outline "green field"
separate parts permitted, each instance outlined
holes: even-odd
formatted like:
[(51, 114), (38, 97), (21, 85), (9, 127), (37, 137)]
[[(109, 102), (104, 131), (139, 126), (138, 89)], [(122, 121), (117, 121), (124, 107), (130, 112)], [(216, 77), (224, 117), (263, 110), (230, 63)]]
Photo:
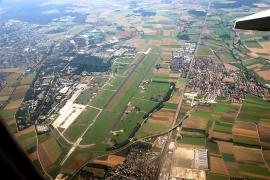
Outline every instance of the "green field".
[(136, 137), (139, 138), (151, 135), (157, 134), (163, 132), (167, 130), (169, 125), (168, 126), (161, 124), (156, 124), (147, 122), (147, 123), (143, 125), (143, 126), (139, 131)]
[(52, 160), (55, 161), (59, 158), (62, 152), (62, 151), (56, 140), (52, 137), (50, 138), (44, 142), (42, 143), (44, 143), (44, 147), (47, 147), (47, 152)]
[(222, 152), (222, 156), (224, 160), (224, 161), (235, 162), (236, 161), (234, 155), (235, 154), (223, 153)]
[(228, 103), (214, 103), (216, 104), (211, 104), (211, 106), (213, 109), (215, 113), (222, 113), (230, 111), (232, 109), (232, 105)]
[(245, 41), (245, 45), (249, 48), (262, 48), (262, 46), (256, 41)]
[(224, 63), (235, 62), (235, 59), (231, 52), (225, 52), (223, 53), (217, 53), (219, 58), (221, 61), (222, 62)]
[(145, 40), (159, 40), (159, 41), (163, 40), (164, 37), (161, 35), (143, 35), (141, 38)]
[(220, 121), (216, 121), (214, 126), (214, 130), (220, 132), (228, 133), (231, 134), (232, 132), (232, 128), (233, 124), (229, 123), (227, 123)]
[(260, 142), (259, 138), (255, 138), (239, 136), (234, 135), (233, 137), (233, 141), (237, 143), (240, 143), (250, 145), (255, 145), (260, 146)]
[(36, 149), (36, 135), (35, 131), (32, 131), (32, 132), (25, 134), (22, 135), (16, 138), (17, 140), (25, 151), (29, 154), (35, 151)]
[(253, 165), (246, 165), (240, 164), (239, 167), (241, 172), (246, 172), (255, 174), (259, 174), (264, 175), (269, 177), (270, 175), (270, 173), (266, 167), (255, 166)]
[(187, 135), (182, 135), (182, 137), (179, 141), (179, 143), (188, 144), (196, 145), (201, 146), (205, 146), (206, 144), (206, 139), (203, 137), (198, 137)]
[(226, 176), (218, 174), (210, 173), (210, 171), (207, 175), (207, 179), (210, 180), (229, 180), (230, 178)]
[(239, 115), (238, 118), (240, 120), (256, 122), (262, 121), (261, 120), (270, 122), (270, 102), (269, 102), (253, 96), (247, 96), (247, 97), (244, 102), (243, 106)]
[(17, 109), (12, 109), (8, 110), (2, 110), (0, 111), (0, 115), (2, 120), (7, 121), (12, 119), (16, 117), (15, 116)]

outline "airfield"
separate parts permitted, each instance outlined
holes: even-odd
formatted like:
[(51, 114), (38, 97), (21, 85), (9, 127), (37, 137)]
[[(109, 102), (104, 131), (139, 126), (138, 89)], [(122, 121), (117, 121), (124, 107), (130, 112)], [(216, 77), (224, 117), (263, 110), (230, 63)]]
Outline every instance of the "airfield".
[[(206, 14), (199, 14), (207, 11), (207, 4), (200, 5), (195, 3), (176, 2), (172, 5), (160, 3), (151, 6), (157, 15), (146, 17), (129, 15), (132, 11), (128, 7), (115, 4), (107, 9), (97, 8), (87, 17), (86, 23), (93, 23), (98, 18), (104, 18), (112, 22), (116, 22), (126, 29), (119, 33), (114, 26), (102, 26), (104, 32), (116, 31), (114, 36), (119, 38), (131, 32), (134, 25), (140, 32), (125, 43), (136, 47), (136, 52), (131, 55), (113, 59), (111, 68), (108, 73), (93, 77), (87, 75), (80, 78), (80, 83), (70, 89), (64, 89), (63, 93), (71, 90), (71, 95), (57, 114), (49, 117), (49, 133), (38, 135), (34, 126), (22, 131), (17, 130), (15, 118), (15, 114), (35, 76), (35, 72), (29, 72), (25, 74), (26, 68), (0, 69), (0, 71), (11, 73), (7, 80), (8, 86), (0, 91), (0, 101), (9, 100), (1, 114), (31, 160), (40, 171), (47, 177), (55, 177), (59, 174), (65, 176), (77, 176), (80, 169), (90, 162), (104, 165), (114, 168), (125, 163), (129, 146), (122, 148), (122, 144), (161, 134), (163, 134), (146, 142), (152, 143), (153, 152), (162, 155), (168, 139), (174, 141), (178, 148), (173, 154), (179, 158), (179, 162), (188, 162), (177, 151), (183, 150), (189, 153), (188, 163), (194, 162), (196, 153), (200, 148), (208, 151), (208, 169), (199, 170), (192, 166), (181, 167), (175, 160), (175, 167), (162, 170), (163, 175), (190, 172), (205, 179), (222, 179), (250, 177), (254, 179), (267, 179), (270, 175), (270, 118), (270, 102), (249, 94), (245, 98), (242, 103), (229, 102), (223, 97), (216, 96), (212, 103), (201, 104), (197, 106), (192, 106), (192, 101), (198, 101), (203, 95), (195, 98), (191, 88), (186, 88), (188, 78), (181, 77), (181, 73), (171, 71), (172, 52), (191, 44), (196, 44), (195, 58), (211, 58), (224, 66), (226, 70), (238, 70), (251, 73), (257, 81), (270, 86), (269, 71), (269, 40), (262, 39), (270, 33), (252, 32), (244, 32), (233, 30), (229, 25), (236, 17), (245, 16), (248, 12), (237, 9), (209, 9), (208, 16), (205, 20)], [(53, 40), (60, 41), (67, 36), (83, 33), (87, 26), (77, 25), (67, 32), (47, 35)], [(171, 82), (175, 83), (175, 88), (170, 97), (158, 111), (153, 111), (146, 121), (145, 115), (163, 99), (170, 87)], [(100, 177), (104, 176), (105, 172), (98, 168), (86, 167), (83, 169)], [(139, 6), (146, 9), (150, 6), (149, 2), (142, 2)], [(134, 131), (138, 124), (143, 124), (135, 133)], [(258, 5), (249, 11), (258, 11)], [(174, 128), (175, 124), (181, 124), (180, 128)], [(239, 38), (242, 42), (235, 46)], [(96, 11), (101, 16), (95, 17)], [(78, 7), (78, 11), (85, 10)], [(121, 11), (115, 12), (119, 7)], [(169, 160), (164, 159), (165, 164)], [(174, 131), (167, 131), (173, 128)]]

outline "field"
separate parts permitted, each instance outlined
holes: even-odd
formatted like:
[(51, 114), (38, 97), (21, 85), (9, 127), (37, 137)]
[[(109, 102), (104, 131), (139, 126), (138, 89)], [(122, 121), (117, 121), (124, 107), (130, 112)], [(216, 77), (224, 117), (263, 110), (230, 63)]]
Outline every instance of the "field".
[(259, 138), (257, 130), (256, 124), (252, 123), (253, 122), (236, 121), (233, 128), (233, 136), (234, 142), (237, 142), (246, 144), (250, 144), (259, 145)]
[(123, 163), (125, 159), (124, 157), (113, 155), (109, 155), (107, 159), (105, 160), (94, 160), (93, 163), (102, 164), (106, 165), (110, 167), (114, 167), (118, 165), (123, 164)]
[[(248, 96), (242, 105), (231, 104), (226, 102), (221, 99), (217, 103), (209, 105), (200, 105), (195, 112), (192, 112), (190, 117), (183, 123), (183, 128), (181, 133), (182, 137), (178, 142), (184, 144), (203, 146), (207, 148), (210, 156), (210, 170), (208, 174), (210, 178), (218, 177), (226, 179), (229, 177), (249, 177), (265, 179), (269, 172), (263, 158), (269, 157), (261, 152), (261, 146), (266, 148), (269, 147), (268, 128), (269, 125), (267, 116), (262, 114), (262, 119), (257, 118), (261, 112), (268, 113), (264, 111), (269, 107), (269, 102), (257, 98), (252, 96)], [(254, 122), (260, 122), (257, 126)], [(251, 168), (256, 166), (258, 167), (251, 170)], [(205, 132), (209, 135), (204, 135), (203, 132)]]
[(242, 108), (240, 113), (238, 117), (238, 120), (254, 122), (259, 123), (257, 122), (264, 121), (269, 122), (270, 120), (270, 110), (269, 112), (270, 106), (270, 102), (263, 100), (260, 99), (253, 96), (248, 96), (245, 100)]
[(258, 132), (261, 144), (262, 147), (265, 148), (270, 148), (270, 123), (266, 122), (260, 122), (257, 127), (258, 128)]
[(55, 163), (61, 154), (62, 153), (61, 149), (57, 143), (57, 141), (52, 137), (48, 139), (40, 144), (39, 145), (39, 149), (38, 149), (42, 165), (46, 168), (48, 168)]
[(65, 137), (71, 141), (75, 141), (80, 137), (83, 132), (87, 127), (94, 119), (97, 114), (98, 114), (99, 111), (100, 110), (89, 107), (90, 108), (87, 108), (85, 112), (84, 112), (73, 122), (69, 128), (65, 130), (64, 135)]
[(229, 175), (228, 171), (227, 170), (224, 162), (222, 158), (217, 157), (213, 156), (210, 156), (210, 172), (215, 174), (228, 175)]

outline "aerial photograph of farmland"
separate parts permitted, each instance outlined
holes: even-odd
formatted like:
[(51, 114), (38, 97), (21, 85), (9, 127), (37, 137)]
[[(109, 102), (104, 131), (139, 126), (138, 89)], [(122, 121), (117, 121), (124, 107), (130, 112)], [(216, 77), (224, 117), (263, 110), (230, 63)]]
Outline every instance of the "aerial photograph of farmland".
[[(0, 161), (13, 171), (2, 177), (1, 173), (0, 179), (27, 179), (64, 180), (68, 179), (83, 180), (93, 179), (174, 180), (183, 179), (206, 180), (228, 180), (232, 179), (265, 180), (270, 179), (270, 0), (87, 0), (0, 0), (0, 121), (10, 139), (1, 138)], [(14, 144), (14, 148), (7, 150), (4, 144)], [(25, 157), (24, 162), (14, 159), (16, 153), (18, 157)], [(39, 178), (34, 178), (28, 174), (34, 173)], [(10, 157), (8, 152), (14, 151)], [(16, 152), (23, 152), (20, 156)], [(28, 161), (31, 166), (27, 167)]]

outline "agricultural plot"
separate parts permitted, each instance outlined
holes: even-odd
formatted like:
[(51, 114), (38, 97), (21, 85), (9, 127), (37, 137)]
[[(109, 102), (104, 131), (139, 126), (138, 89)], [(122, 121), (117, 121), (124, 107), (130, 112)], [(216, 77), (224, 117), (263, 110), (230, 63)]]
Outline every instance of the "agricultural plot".
[(247, 96), (247, 97), (244, 102), (243, 106), (240, 113), (238, 117), (238, 120), (246, 121), (257, 122), (257, 123), (261, 121), (269, 122), (270, 120), (270, 104), (269, 102), (258, 98), (253, 96)]
[(196, 136), (192, 135), (186, 135), (182, 134), (182, 138), (179, 140), (177, 141), (180, 143), (185, 144), (189, 144), (199, 146), (205, 147), (206, 143), (206, 138), (204, 137), (199, 137), (195, 135)]
[(257, 130), (256, 124), (251, 122), (237, 121), (236, 121), (233, 128), (233, 138), (234, 142), (246, 144), (255, 145), (260, 145), (259, 138)]
[(35, 150), (36, 152), (36, 133), (34, 127), (30, 127), (28, 131), (28, 129), (24, 129), (26, 130), (20, 132), (17, 134), (15, 134), (17, 140), (22, 147), (24, 151), (28, 154), (30, 154), (34, 152)]
[(15, 114), (17, 110), (18, 109), (7, 109), (9, 110), (5, 109), (7, 110), (2, 110), (0, 111), (1, 119), (5, 121), (7, 121), (11, 120), (15, 118)]
[(165, 124), (149, 123), (144, 124), (143, 126), (138, 133), (139, 134), (135, 137), (140, 138), (145, 137), (151, 135), (157, 134), (163, 132), (169, 128), (163, 125)]
[(243, 164), (248, 164), (256, 166), (264, 166), (265, 164), (265, 163), (262, 156), (261, 149), (251, 148), (240, 146), (234, 146), (234, 151), (235, 159), (236, 159), (238, 163)]
[(196, 130), (205, 132), (207, 128), (207, 126), (208, 120), (205, 118), (195, 117), (191, 117), (187, 119), (186, 119), (183, 124), (183, 128), (186, 129), (195, 130), (196, 132)]
[(208, 153), (215, 155), (220, 155), (220, 152), (219, 147), (217, 143), (213, 141), (207, 141), (206, 144), (206, 148), (208, 149)]
[(247, 69), (249, 73), (255, 77), (260, 82), (264, 83), (268, 83), (270, 81), (269, 77), (270, 64), (265, 58), (259, 57), (257, 58), (255, 58), (249, 59), (243, 62), (244, 65)]
[(4, 109), (7, 110), (18, 109), (20, 106), (23, 100), (24, 99), (16, 99), (18, 100), (13, 100), (9, 101), (9, 102), (5, 107)]
[(224, 160), (222, 158), (213, 156), (210, 156), (210, 171), (211, 173), (227, 176), (229, 175), (228, 169), (227, 171)]
[(77, 168), (82, 166), (91, 156), (92, 155), (88, 152), (82, 149), (78, 149), (78, 147), (71, 155), (64, 164), (61, 168), (61, 172), (66, 174), (70, 174), (76, 170), (77, 170)]
[(264, 148), (270, 148), (270, 123), (268, 122), (260, 122), (257, 127), (259, 135), (261, 146)]
[(216, 179), (221, 180), (227, 180), (231, 179), (227, 176), (222, 175), (209, 172), (208, 171), (207, 178), (209, 180), (218, 180)]
[(42, 164), (46, 169), (53, 165), (57, 160), (60, 156), (62, 152), (62, 151), (56, 140), (51, 136), (51, 137), (46, 140), (40, 144), (39, 143), (38, 149), (40, 157), (41, 162)]
[(225, 133), (227, 133), (231, 134), (232, 132), (232, 128), (233, 124), (220, 121), (215, 121), (214, 127), (214, 131)]
[(245, 45), (249, 48), (262, 48), (262, 46), (256, 41), (245, 41)]
[(219, 53), (220, 52), (217, 53), (219, 58), (222, 63), (224, 63), (235, 62), (236, 60), (232, 53), (227, 51), (223, 52)]

